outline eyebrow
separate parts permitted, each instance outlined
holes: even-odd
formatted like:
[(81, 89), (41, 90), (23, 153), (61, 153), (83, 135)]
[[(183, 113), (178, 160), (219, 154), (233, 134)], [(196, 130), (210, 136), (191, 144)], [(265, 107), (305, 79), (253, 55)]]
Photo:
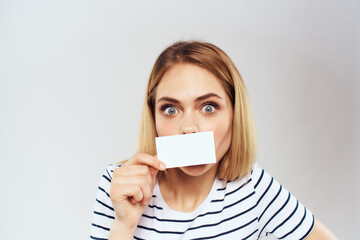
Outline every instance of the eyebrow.
[[(204, 95), (203, 95), (196, 98), (195, 101), (195, 102), (199, 102), (211, 97), (215, 97), (224, 100), (221, 97), (214, 93), (209, 93)], [(179, 103), (179, 100), (173, 98), (167, 97), (166, 96), (161, 98), (157, 101), (157, 103), (161, 101), (167, 101), (177, 104)]]

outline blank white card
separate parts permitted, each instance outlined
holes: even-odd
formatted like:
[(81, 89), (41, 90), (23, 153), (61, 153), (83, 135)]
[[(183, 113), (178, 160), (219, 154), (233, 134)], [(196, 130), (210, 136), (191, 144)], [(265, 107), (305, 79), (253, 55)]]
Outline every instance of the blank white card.
[(166, 164), (167, 168), (171, 168), (204, 164), (212, 163), (216, 163), (216, 158), (213, 131), (203, 132), (188, 134), (159, 137), (155, 139), (156, 143), (157, 153), (157, 157)]

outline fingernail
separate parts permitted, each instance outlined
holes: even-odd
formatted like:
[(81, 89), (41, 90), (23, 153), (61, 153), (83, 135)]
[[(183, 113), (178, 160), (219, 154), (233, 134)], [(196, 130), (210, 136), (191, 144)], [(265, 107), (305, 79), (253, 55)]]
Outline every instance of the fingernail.
[(160, 166), (160, 168), (164, 170), (165, 168), (166, 170), (166, 165), (163, 163), (161, 163)]

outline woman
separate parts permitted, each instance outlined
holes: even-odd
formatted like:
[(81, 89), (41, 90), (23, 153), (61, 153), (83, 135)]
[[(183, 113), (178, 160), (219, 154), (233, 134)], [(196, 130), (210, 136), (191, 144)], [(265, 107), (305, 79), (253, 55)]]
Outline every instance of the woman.
[[(203, 42), (191, 41), (189, 42), (178, 42), (165, 49), (157, 59), (150, 76), (146, 93), (140, 131), (138, 153), (122, 164), (109, 166), (100, 183), (94, 214), (91, 235), (91, 239), (258, 239), (265, 236), (273, 236), (280, 239), (337, 239), (300, 202), (255, 163), (256, 144), (251, 109), (244, 83), (230, 58), (219, 47)], [(216, 163), (166, 169), (165, 164), (156, 157), (155, 137), (172, 135), (198, 133), (213, 130), (216, 156)]]

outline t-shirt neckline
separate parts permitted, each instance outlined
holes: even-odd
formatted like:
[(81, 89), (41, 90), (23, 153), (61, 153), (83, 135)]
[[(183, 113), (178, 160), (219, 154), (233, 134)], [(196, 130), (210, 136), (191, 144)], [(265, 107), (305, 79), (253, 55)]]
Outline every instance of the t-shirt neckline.
[(171, 214), (181, 217), (186, 217), (195, 216), (204, 211), (202, 210), (205, 209), (210, 205), (212, 199), (216, 199), (216, 195), (217, 191), (218, 188), (222, 188), (222, 181), (216, 177), (215, 178), (212, 187), (208, 195), (205, 199), (194, 211), (190, 212), (182, 212), (174, 210), (168, 206), (161, 193), (158, 181), (157, 179), (154, 188), (154, 193), (152, 193), (156, 195), (156, 199), (159, 203), (156, 205), (160, 205), (163, 209)]

